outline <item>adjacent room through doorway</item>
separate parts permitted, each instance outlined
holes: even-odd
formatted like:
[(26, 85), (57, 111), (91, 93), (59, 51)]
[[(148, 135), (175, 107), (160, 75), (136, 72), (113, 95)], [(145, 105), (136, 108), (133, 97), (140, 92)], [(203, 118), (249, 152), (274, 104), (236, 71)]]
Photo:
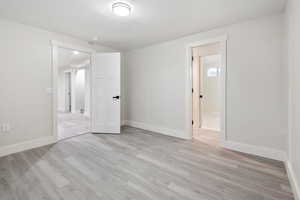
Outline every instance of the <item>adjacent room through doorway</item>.
[(193, 105), (193, 122), (192, 120), (193, 128), (193, 138), (212, 144), (218, 145), (219, 141), (220, 134), (221, 106), (221, 71), (222, 57), (220, 49), (220, 43), (214, 43), (200, 46), (192, 48), (192, 59), (193, 99), (192, 97)]
[(72, 137), (78, 135), (88, 133), (90, 132), (90, 71), (91, 57), (89, 54), (78, 51), (62, 48), (58, 48), (58, 52), (57, 54), (58, 58), (57, 81), (57, 106), (58, 140), (60, 140)]

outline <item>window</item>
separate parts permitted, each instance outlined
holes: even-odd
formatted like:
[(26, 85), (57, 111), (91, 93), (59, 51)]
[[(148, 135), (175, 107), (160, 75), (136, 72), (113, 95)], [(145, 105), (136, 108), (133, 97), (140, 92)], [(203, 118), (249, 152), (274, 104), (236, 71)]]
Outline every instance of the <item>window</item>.
[(209, 68), (207, 71), (207, 77), (217, 77), (218, 76), (218, 72), (219, 72), (218, 68), (214, 68), (216, 67), (212, 68)]

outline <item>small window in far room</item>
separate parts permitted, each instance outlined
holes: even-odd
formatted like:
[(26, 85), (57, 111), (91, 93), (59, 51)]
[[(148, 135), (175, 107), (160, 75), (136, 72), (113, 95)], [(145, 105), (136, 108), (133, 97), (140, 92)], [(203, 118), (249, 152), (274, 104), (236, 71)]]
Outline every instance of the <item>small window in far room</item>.
[(207, 77), (217, 77), (218, 75), (218, 68), (209, 68), (207, 71)]

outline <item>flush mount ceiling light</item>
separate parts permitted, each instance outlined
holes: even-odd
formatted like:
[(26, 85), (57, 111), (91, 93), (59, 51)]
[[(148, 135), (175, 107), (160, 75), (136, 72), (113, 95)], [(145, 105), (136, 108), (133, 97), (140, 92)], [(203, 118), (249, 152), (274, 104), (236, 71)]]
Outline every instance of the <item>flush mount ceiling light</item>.
[(77, 51), (73, 51), (74, 56), (75, 55), (78, 55), (80, 53)]
[(117, 2), (113, 4), (112, 7), (112, 11), (115, 15), (120, 16), (129, 16), (131, 12), (131, 6), (129, 4), (122, 2)]
[(99, 39), (99, 37), (97, 36), (95, 36), (91, 39), (94, 41), (98, 41)]

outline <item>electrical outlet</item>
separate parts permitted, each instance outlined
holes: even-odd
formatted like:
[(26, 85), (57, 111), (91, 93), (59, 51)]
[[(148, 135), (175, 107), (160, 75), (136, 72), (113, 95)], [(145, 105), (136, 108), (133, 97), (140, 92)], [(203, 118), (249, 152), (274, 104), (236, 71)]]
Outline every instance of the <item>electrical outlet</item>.
[(2, 133), (6, 133), (10, 132), (11, 128), (10, 124), (6, 123), (0, 125), (0, 129)]

